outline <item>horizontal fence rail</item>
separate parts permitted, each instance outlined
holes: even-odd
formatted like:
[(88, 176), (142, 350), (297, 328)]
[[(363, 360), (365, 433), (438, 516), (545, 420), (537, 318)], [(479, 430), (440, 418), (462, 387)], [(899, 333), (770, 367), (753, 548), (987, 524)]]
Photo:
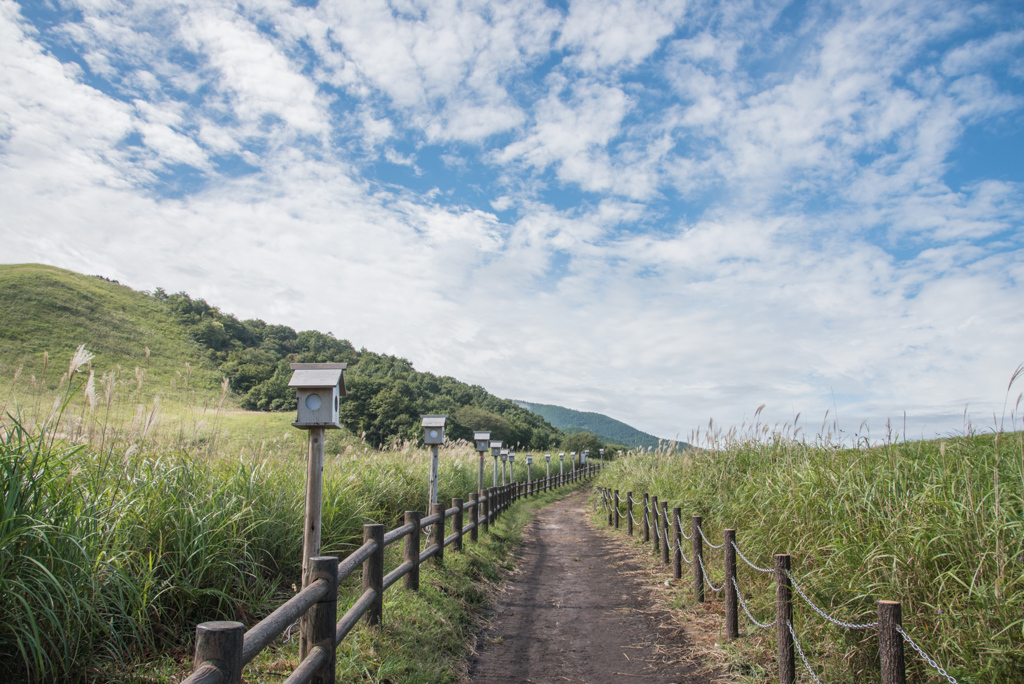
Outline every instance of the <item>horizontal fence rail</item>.
[[(845, 622), (828, 614), (811, 600), (791, 571), (789, 554), (776, 554), (771, 568), (758, 566), (747, 558), (737, 544), (735, 529), (724, 529), (722, 543), (716, 545), (704, 535), (702, 516), (691, 516), (691, 535), (684, 534), (680, 508), (673, 508), (671, 518), (668, 513), (668, 505), (645, 492), (639, 500), (629, 491), (623, 498), (617, 489), (599, 488), (599, 495), (602, 511), (607, 513), (608, 526), (618, 529), (621, 516), (627, 519), (627, 534), (634, 537), (634, 525), (641, 526), (643, 542), (652, 544), (652, 552), (666, 564), (672, 563), (674, 579), (682, 579), (682, 562), (692, 565), (694, 598), (698, 602), (704, 602), (706, 587), (716, 594), (724, 591), (726, 639), (739, 638), (738, 607), (742, 608), (750, 622), (760, 629), (777, 629), (779, 684), (793, 684), (796, 676), (795, 656), (798, 652), (810, 679), (821, 684), (800, 643), (793, 625), (792, 589), (820, 617), (830, 623), (849, 630), (877, 629), (877, 634), (882, 684), (906, 684), (904, 643), (909, 644), (933, 670), (951, 684), (959, 683), (916, 644), (903, 629), (900, 602), (882, 600), (877, 603), (877, 621), (862, 623)], [(755, 572), (773, 576), (776, 593), (776, 614), (774, 621), (763, 623), (754, 618), (740, 590), (736, 569), (737, 556)], [(722, 550), (722, 565), (724, 578), (717, 588), (708, 575), (704, 554), (704, 545), (714, 550)], [(693, 559), (687, 559), (683, 551), (683, 539), (691, 540)], [(632, 512), (637, 505), (641, 507), (641, 518), (637, 519)]]
[[(284, 684), (334, 684), (336, 649), (362, 617), (371, 626), (381, 624), (384, 592), (402, 578), (406, 589), (418, 591), (420, 565), (430, 559), (442, 565), (446, 546), (461, 552), (466, 536), (473, 542), (519, 499), (591, 478), (601, 469), (599, 464), (578, 467), (561, 475), (489, 488), (471, 495), (469, 502), (455, 497), (450, 508), (435, 503), (428, 516), (416, 511), (406, 511), (403, 525), (387, 532), (378, 524), (364, 525), (364, 543), (340, 561), (333, 557), (310, 557), (310, 583), (246, 632), (242, 623), (226, 621), (205, 622), (197, 626), (193, 672), (181, 684), (241, 684), (242, 669), (300, 618), (305, 616), (311, 624), (310, 638), (300, 664), (285, 680)], [(344, 614), (338, 619), (338, 585), (360, 568), (362, 572), (361, 593)], [(388, 573), (384, 574), (384, 552), (387, 547), (403, 540), (403, 561)], [(421, 540), (425, 531), (427, 547), (421, 551)], [(451, 522), (451, 534), (444, 536), (449, 518)]]

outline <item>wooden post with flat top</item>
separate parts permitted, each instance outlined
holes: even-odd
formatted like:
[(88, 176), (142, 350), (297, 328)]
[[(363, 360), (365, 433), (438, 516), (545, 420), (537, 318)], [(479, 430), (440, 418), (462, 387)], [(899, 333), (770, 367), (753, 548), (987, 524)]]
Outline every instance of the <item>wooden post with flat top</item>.
[(901, 603), (892, 601), (878, 601), (878, 627), (879, 651), (881, 670), (881, 684), (906, 684), (903, 636), (897, 630), (902, 628), (901, 623)]
[(779, 680), (780, 684), (792, 684), (795, 680), (795, 655), (793, 641), (790, 627), (792, 620), (792, 596), (791, 583), (788, 573), (790, 569), (790, 556), (786, 554), (776, 554), (775, 559), (776, 603)]
[(693, 573), (695, 601), (700, 602), (704, 602), (704, 584), (702, 567), (701, 567), (703, 552), (703, 543), (701, 534), (702, 516), (693, 516), (692, 521), (692, 539), (694, 559), (693, 562)]
[(730, 640), (738, 638), (738, 619), (737, 592), (734, 583), (736, 576), (735, 529), (725, 529), (724, 534), (725, 587), (726, 627), (726, 638)]

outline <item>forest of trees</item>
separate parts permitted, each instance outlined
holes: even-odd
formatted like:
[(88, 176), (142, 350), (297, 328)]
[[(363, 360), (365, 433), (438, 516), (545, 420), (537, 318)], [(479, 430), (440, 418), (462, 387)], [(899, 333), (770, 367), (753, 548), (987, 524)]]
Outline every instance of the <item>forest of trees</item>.
[(167, 304), (195, 342), (203, 349), (209, 358), (229, 379), (232, 390), (240, 395), (242, 408), (270, 412), (296, 409), (295, 390), (287, 388), (291, 362), (347, 362), (346, 378), (347, 396), (341, 405), (341, 424), (377, 447), (395, 440), (421, 440), (420, 415), (432, 413), (449, 414), (447, 434), (452, 439), (472, 439), (473, 429), (490, 429), (493, 438), (525, 448), (553, 448), (566, 436), (538, 415), (512, 401), (495, 397), (479, 386), (466, 384), (450, 377), (416, 371), (407, 359), (356, 349), (346, 340), (313, 330), (300, 331), (254, 319), (241, 321), (200, 299), (194, 299), (185, 293), (169, 294), (158, 288), (153, 296)]

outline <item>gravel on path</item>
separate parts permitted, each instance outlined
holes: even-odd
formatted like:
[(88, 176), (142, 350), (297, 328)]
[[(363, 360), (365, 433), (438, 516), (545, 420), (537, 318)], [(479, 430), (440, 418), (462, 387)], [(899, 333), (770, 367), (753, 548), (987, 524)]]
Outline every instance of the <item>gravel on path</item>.
[(524, 542), (518, 552), (518, 568), (497, 598), (489, 626), (477, 637), (476, 654), (469, 659), (469, 679), (475, 684), (565, 683), (594, 684), (629, 682), (663, 684), (704, 684), (713, 681), (700, 665), (681, 654), (692, 651), (684, 633), (668, 626), (665, 611), (652, 605), (639, 580), (640, 568), (619, 542), (599, 534), (590, 526), (586, 490), (572, 495), (538, 511), (524, 533)]

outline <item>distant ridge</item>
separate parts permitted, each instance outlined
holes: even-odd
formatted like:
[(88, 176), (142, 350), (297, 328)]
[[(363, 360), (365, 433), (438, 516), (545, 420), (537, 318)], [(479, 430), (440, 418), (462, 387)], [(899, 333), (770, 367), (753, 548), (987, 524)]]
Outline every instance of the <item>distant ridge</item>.
[[(580, 411), (559, 406), (516, 400), (517, 404), (539, 415), (554, 426), (567, 433), (586, 431), (595, 434), (609, 442), (633, 448), (656, 448), (667, 441), (637, 429), (623, 422), (600, 413)], [(681, 441), (679, 447), (686, 446)]]

